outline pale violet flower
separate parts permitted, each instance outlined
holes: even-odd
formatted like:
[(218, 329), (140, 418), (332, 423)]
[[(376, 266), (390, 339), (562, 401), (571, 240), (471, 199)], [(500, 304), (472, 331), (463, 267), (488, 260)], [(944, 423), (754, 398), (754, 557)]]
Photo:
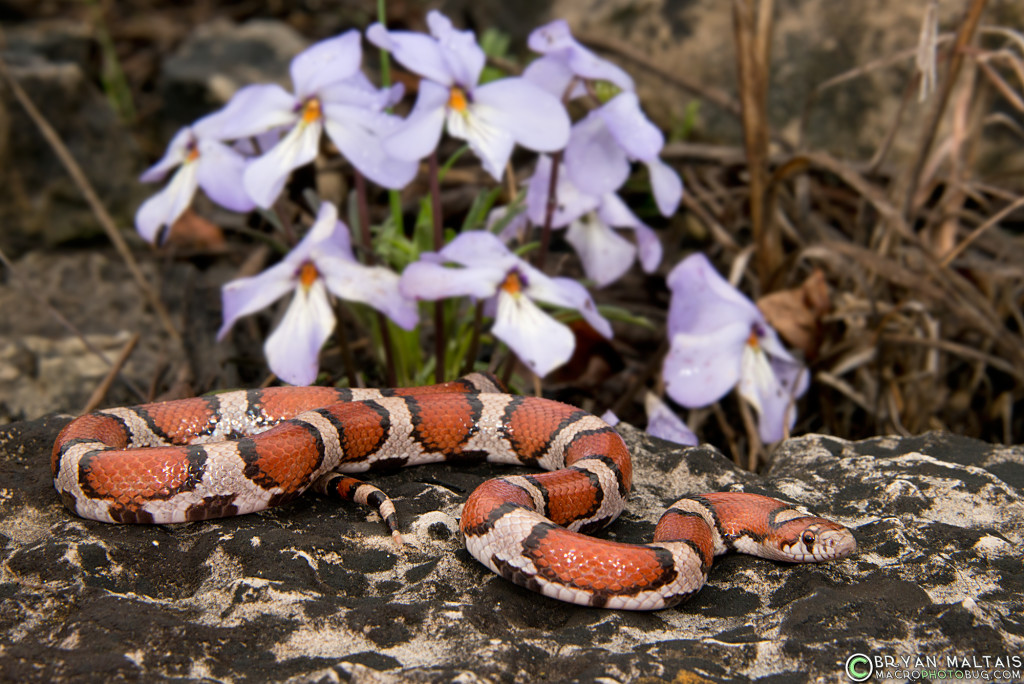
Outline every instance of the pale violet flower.
[(164, 241), (169, 229), (190, 205), (197, 188), (201, 187), (212, 200), (230, 210), (244, 212), (251, 210), (255, 206), (244, 190), (242, 180), (247, 161), (242, 155), (210, 134), (209, 116), (192, 126), (181, 129), (171, 141), (162, 159), (143, 173), (140, 179), (144, 182), (154, 182), (162, 180), (174, 169), (171, 179), (162, 190), (145, 201), (137, 210), (135, 221), (138, 232), (149, 242)]
[(577, 311), (601, 336), (612, 337), (611, 325), (600, 314), (585, 287), (570, 279), (549, 277), (510, 252), (498, 237), (487, 231), (470, 231), (461, 234), (438, 252), (422, 254), (420, 260), (407, 267), (401, 276), (400, 289), (405, 296), (418, 299), (431, 300), (465, 296), (487, 301), (489, 313), (494, 319), (492, 333), (501, 340), (535, 373), (542, 376), (569, 360), (575, 347), (575, 337), (568, 326), (556, 320), (538, 306), (537, 302)]
[(648, 420), (646, 432), (653, 436), (683, 445), (695, 446), (700, 442), (693, 432), (676, 414), (668, 405), (652, 392), (646, 392), (644, 404)]
[(244, 176), (245, 188), (257, 205), (268, 208), (280, 193), (292, 170), (311, 162), (317, 156), (323, 131), (356, 169), (372, 181), (389, 188), (402, 188), (417, 172), (417, 163), (388, 156), (381, 144), (381, 139), (397, 125), (398, 119), (382, 111), (402, 97), (402, 87), (377, 90), (361, 71), (361, 37), (359, 31), (351, 30), (342, 35), (316, 43), (299, 54), (291, 61), (290, 72), (294, 94), (274, 84), (251, 85), (238, 91), (218, 116), (221, 134), (235, 139), (255, 136), (273, 130), (281, 131), (280, 140), (260, 157), (250, 162)]
[(570, 99), (581, 96), (587, 91), (581, 80), (606, 81), (625, 91), (631, 91), (635, 89), (633, 80), (626, 72), (612, 62), (599, 57), (576, 41), (572, 35), (568, 23), (564, 20), (556, 20), (533, 30), (528, 38), (528, 48), (543, 55), (528, 66), (522, 75), (561, 99), (575, 78), (577, 82), (569, 94)]
[[(567, 227), (566, 239), (579, 255), (585, 274), (600, 288), (622, 277), (638, 256), (644, 272), (653, 272), (662, 260), (662, 246), (655, 232), (634, 214), (614, 191), (593, 195), (580, 190), (566, 174), (559, 174), (556, 185), (557, 206), (553, 214), (551, 228)], [(533, 224), (544, 225), (552, 165), (550, 157), (541, 155), (527, 189), (527, 215)], [(630, 229), (635, 233), (636, 245), (625, 239), (612, 228)]]
[(480, 86), (479, 81), (486, 58), (472, 31), (457, 31), (445, 16), (434, 9), (426, 15), (431, 36), (402, 31), (389, 31), (380, 23), (371, 25), (365, 32), (369, 41), (386, 50), (407, 69), (421, 76), (418, 98), (411, 113), (402, 126), (387, 138), (385, 146), (390, 154), (404, 159), (420, 160), (434, 151), (445, 127), (451, 136), (465, 140), (491, 175), (499, 181), (515, 144), (540, 152), (551, 152), (563, 148), (567, 144), (570, 122), (561, 100), (521, 77), (503, 78)]
[(790, 355), (754, 303), (723, 279), (703, 254), (694, 254), (679, 263), (668, 276), (668, 285), (672, 292), (668, 325), (671, 346), (663, 370), (667, 393), (676, 402), (687, 407), (705, 406), (718, 400), (734, 387), (738, 387), (740, 394), (759, 414), (759, 435), (766, 444), (781, 439), (797, 420), (794, 400), (806, 391), (809, 381), (805, 366)]
[(682, 183), (676, 171), (663, 162), (659, 156), (664, 146), (664, 138), (660, 130), (650, 122), (641, 110), (637, 96), (632, 92), (621, 92), (575, 125), (564, 155), (566, 169), (576, 184), (589, 193), (600, 194), (617, 190), (627, 179), (631, 161), (641, 161), (647, 168), (650, 176), (652, 192), (660, 212), (666, 216), (673, 214), (678, 207), (683, 191)]
[(222, 339), (239, 318), (262, 309), (291, 292), (292, 298), (284, 317), (266, 341), (264, 349), (271, 370), (283, 380), (293, 385), (308, 385), (316, 379), (319, 351), (334, 329), (336, 321), (328, 296), (328, 291), (341, 299), (364, 303), (382, 312), (403, 328), (412, 329), (417, 323), (418, 315), (415, 303), (399, 294), (398, 275), (384, 267), (363, 265), (353, 257), (348, 226), (338, 220), (336, 207), (329, 202), (324, 202), (310, 231), (280, 262), (257, 276), (242, 278), (226, 283), (222, 291), (224, 321), (217, 338)]
[(544, 55), (525, 70), (523, 77), (550, 92), (561, 96), (575, 79), (577, 84), (570, 92), (570, 97), (577, 97), (587, 92), (582, 81), (611, 83), (617, 91), (574, 126), (564, 156), (566, 170), (578, 187), (592, 195), (600, 195), (617, 190), (628, 178), (631, 161), (639, 161), (647, 167), (656, 204), (664, 216), (675, 213), (682, 196), (682, 183), (677, 173), (660, 159), (665, 140), (661, 132), (643, 113), (631, 78), (617, 66), (598, 57), (582, 46), (573, 38), (566, 22), (558, 20), (535, 30), (529, 37), (529, 47)]

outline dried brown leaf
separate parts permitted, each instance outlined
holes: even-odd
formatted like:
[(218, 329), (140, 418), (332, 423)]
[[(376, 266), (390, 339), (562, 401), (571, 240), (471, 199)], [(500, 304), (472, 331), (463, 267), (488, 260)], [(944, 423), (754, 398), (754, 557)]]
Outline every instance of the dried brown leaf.
[(761, 297), (756, 303), (769, 323), (782, 337), (786, 342), (802, 351), (806, 358), (813, 359), (817, 356), (822, 340), (822, 319), (831, 307), (830, 296), (824, 273), (821, 269), (816, 269), (799, 287), (787, 290), (779, 291)]

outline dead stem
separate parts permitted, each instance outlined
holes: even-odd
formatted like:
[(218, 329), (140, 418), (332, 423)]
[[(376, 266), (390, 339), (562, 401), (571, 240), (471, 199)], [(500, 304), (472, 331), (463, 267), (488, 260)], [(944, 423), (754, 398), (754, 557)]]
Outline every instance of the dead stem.
[(908, 173), (901, 189), (903, 198), (902, 215), (906, 222), (911, 220), (920, 178), (929, 156), (948, 102), (958, 78), (968, 48), (988, 0), (971, 0), (950, 52), (949, 63), (933, 110), (923, 129), (923, 134), (913, 162), (908, 166)]
[(767, 195), (768, 127), (766, 105), (770, 63), (770, 39), (772, 27), (773, 0), (733, 0), (733, 21), (741, 111), (749, 177), (749, 213), (754, 243), (756, 247), (756, 272), (763, 291), (767, 291), (772, 278), (782, 259), (780, 236), (773, 226), (774, 207), (768, 205), (771, 198)]
[(5, 61), (0, 57), (0, 75), (10, 88), (15, 97), (25, 110), (58, 158), (89, 205), (99, 223), (117, 250), (147, 302), (151, 306), (168, 336), (177, 344), (182, 344), (181, 335), (172, 322), (170, 315), (159, 298), (142, 273), (127, 243), (82, 170), (54, 129), (36, 107), (27, 94), (11, 73)]
[(91, 413), (101, 404), (108, 392), (114, 380), (120, 373), (140, 339), (140, 334), (136, 331), (123, 347), (105, 376), (90, 396), (82, 410), (82, 414)]

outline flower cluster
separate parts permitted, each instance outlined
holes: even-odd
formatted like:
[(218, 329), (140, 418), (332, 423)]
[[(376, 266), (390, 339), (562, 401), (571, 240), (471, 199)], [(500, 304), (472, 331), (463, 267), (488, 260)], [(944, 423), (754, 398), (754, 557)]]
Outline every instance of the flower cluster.
[[(405, 118), (391, 112), (404, 96), (403, 86), (376, 87), (361, 69), (363, 35), (355, 29), (315, 44), (295, 57), (290, 66), (291, 90), (267, 83), (242, 87), (223, 108), (178, 132), (163, 158), (141, 176), (143, 181), (171, 180), (139, 208), (135, 225), (146, 240), (161, 243), (200, 187), (211, 200), (231, 210), (275, 209), (279, 220), (296, 213), (281, 196), (293, 172), (323, 154), (325, 137), (359, 175), (387, 189), (402, 189), (418, 174), (421, 160), (436, 153), (443, 134), (464, 141), (493, 180), (501, 182), (516, 145), (537, 153), (531, 176), (523, 183), (522, 214), (508, 215), (509, 207), (498, 207), (490, 215), (508, 225), (499, 233), (474, 225), (429, 252), (418, 246), (402, 273), (354, 255), (350, 232), (331, 201), (315, 200), (298, 213), (316, 216), (307, 231), (278, 262), (260, 274), (231, 281), (223, 287), (222, 339), (238, 320), (290, 294), (290, 302), (264, 346), (270, 368), (287, 383), (308, 384), (317, 380), (319, 352), (336, 326), (335, 300), (367, 304), (407, 331), (418, 327), (420, 301), (466, 298), (494, 321), (489, 331), (540, 377), (570, 360), (577, 342), (567, 320), (580, 317), (601, 336), (612, 337), (612, 329), (581, 282), (548, 275), (516, 254), (507, 244), (531, 229), (565, 229), (565, 239), (577, 252), (586, 278), (598, 288), (612, 284), (637, 261), (647, 273), (659, 268), (663, 249), (655, 231), (631, 211), (619, 193), (636, 166), (645, 167), (657, 209), (666, 217), (676, 212), (684, 190), (678, 174), (661, 159), (665, 138), (642, 110), (630, 75), (577, 43), (565, 21), (554, 21), (530, 34), (529, 47), (540, 55), (521, 75), (481, 82), (486, 58), (472, 31), (457, 30), (445, 16), (434, 10), (427, 15), (429, 35), (370, 25), (364, 36), (420, 79), (414, 104)], [(794, 424), (793, 400), (808, 387), (803, 367), (787, 353), (754, 304), (722, 280), (703, 256), (694, 255), (680, 263), (667, 278), (673, 293), (668, 328), (672, 346), (663, 366), (668, 396), (690, 408), (715, 402), (733, 387), (758, 411), (761, 439), (775, 442)], [(651, 393), (646, 400), (650, 432), (686, 444), (697, 439), (667, 405)], [(565, 105), (579, 99), (586, 113), (573, 122)], [(392, 216), (400, 235), (403, 217)], [(630, 231), (631, 241), (615, 229)]]
[[(516, 144), (541, 154), (527, 189), (525, 220), (544, 226), (544, 207), (555, 200), (560, 207), (550, 228), (568, 228), (567, 239), (579, 253), (587, 276), (600, 287), (613, 282), (629, 267), (638, 252), (642, 266), (651, 271), (661, 262), (661, 248), (654, 231), (640, 221), (617, 195), (635, 160), (648, 166), (658, 205), (666, 215), (674, 211), (682, 189), (677, 175), (657, 158), (665, 140), (640, 110), (631, 78), (621, 69), (586, 50), (573, 39), (565, 22), (554, 22), (533, 32), (528, 43), (541, 56), (520, 76), (480, 82), (486, 58), (472, 31), (457, 30), (445, 16), (434, 10), (427, 15), (429, 35), (371, 25), (364, 35), (420, 79), (414, 106), (404, 120), (389, 111), (403, 96), (402, 86), (376, 88), (361, 70), (363, 36), (355, 29), (317, 43), (295, 57), (290, 68), (292, 91), (270, 83), (242, 87), (223, 108), (177, 133), (164, 158), (143, 175), (143, 181), (159, 180), (178, 167), (169, 184), (139, 208), (136, 225), (147, 241), (162, 241), (200, 186), (212, 200), (236, 212), (275, 206), (292, 172), (320, 155), (324, 135), (359, 174), (386, 188), (401, 189), (415, 177), (421, 159), (435, 152), (443, 132), (466, 143), (495, 181), (501, 179)], [(367, 268), (353, 257), (346, 228), (331, 203), (323, 202), (311, 230), (281, 262), (259, 276), (237, 280), (224, 286), (224, 336), (238, 317), (252, 313), (294, 290), (292, 303), (264, 347), (271, 369), (286, 381), (302, 384), (316, 379), (318, 353), (336, 323), (328, 296), (367, 303), (407, 329), (416, 326), (416, 301), (464, 297), (489, 301), (485, 309), (494, 319), (491, 332), (541, 376), (569, 360), (576, 342), (568, 327), (538, 305), (579, 314), (602, 336), (613, 333), (582, 284), (565, 278), (551, 278), (514, 255), (487, 231), (467, 232), (448, 245), (424, 254), (400, 277), (382, 267)], [(610, 88), (611, 95), (573, 125), (564, 102)], [(554, 195), (550, 195), (554, 159), (565, 161)], [(634, 230), (636, 246), (611, 230), (612, 226)]]

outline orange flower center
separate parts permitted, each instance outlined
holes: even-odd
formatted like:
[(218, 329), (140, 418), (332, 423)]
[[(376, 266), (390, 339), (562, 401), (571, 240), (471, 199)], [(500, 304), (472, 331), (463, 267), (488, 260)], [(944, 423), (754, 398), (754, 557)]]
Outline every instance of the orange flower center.
[(305, 290), (308, 290), (319, 277), (319, 273), (315, 265), (311, 261), (307, 261), (302, 264), (299, 273), (299, 282)]
[(516, 271), (511, 271), (506, 277), (501, 285), (501, 289), (513, 295), (518, 295), (522, 289), (522, 282), (519, 275)]
[(309, 124), (318, 121), (322, 116), (322, 110), (320, 101), (316, 98), (312, 98), (305, 103), (302, 112), (302, 123)]
[(468, 107), (468, 102), (464, 91), (457, 87), (453, 87), (450, 91), (448, 106), (458, 112), (464, 114)]
[(746, 343), (748, 346), (757, 351), (760, 347), (759, 338), (756, 331), (751, 330)]
[(185, 161), (188, 163), (196, 161), (200, 156), (200, 154), (197, 146), (193, 146), (187, 152)]

